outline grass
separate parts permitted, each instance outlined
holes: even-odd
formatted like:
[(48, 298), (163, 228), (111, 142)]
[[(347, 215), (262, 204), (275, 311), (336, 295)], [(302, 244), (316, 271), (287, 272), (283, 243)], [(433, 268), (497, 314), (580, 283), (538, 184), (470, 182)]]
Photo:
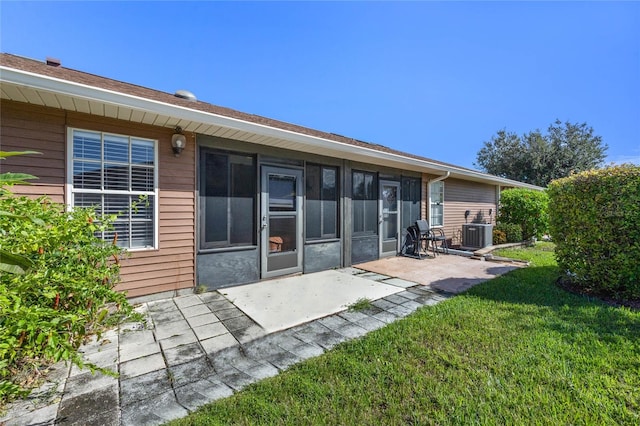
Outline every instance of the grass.
[(364, 298), (360, 298), (355, 302), (348, 306), (348, 310), (357, 312), (359, 311), (363, 311), (367, 309), (371, 308), (372, 304), (370, 299), (366, 298), (362, 297)]
[(519, 249), (508, 256), (532, 261), (534, 266), (517, 270), (471, 289), (466, 293), (435, 306), (422, 308), (412, 315), (357, 340), (344, 343), (322, 356), (308, 360), (275, 377), (261, 381), (230, 397), (211, 404), (171, 425), (264, 424), (392, 425), (397, 424), (451, 425), (468, 424), (607, 424), (636, 425), (640, 423), (640, 312), (608, 306), (587, 298), (567, 293), (553, 284), (558, 274), (551, 247), (538, 244), (535, 249)]
[(536, 266), (555, 265), (555, 262), (553, 254), (555, 248), (555, 244), (548, 242), (537, 242), (534, 248), (524, 247), (519, 247), (495, 250), (491, 253), (498, 256), (522, 260), (531, 262), (531, 266)]

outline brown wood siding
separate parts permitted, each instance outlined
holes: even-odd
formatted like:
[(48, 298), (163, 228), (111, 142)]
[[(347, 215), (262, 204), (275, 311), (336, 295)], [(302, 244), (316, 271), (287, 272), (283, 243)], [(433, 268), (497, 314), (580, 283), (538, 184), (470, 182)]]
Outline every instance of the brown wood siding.
[[(452, 239), (452, 244), (457, 245), (462, 244), (462, 226), (465, 222), (464, 214), (466, 210), (470, 210), (470, 214), (467, 221), (471, 222), (476, 218), (482, 218), (483, 223), (495, 223), (496, 207), (496, 187), (492, 185), (450, 178), (445, 180), (444, 198), (445, 196), (444, 214), (445, 232), (447, 237)], [(492, 215), (489, 216), (489, 209), (493, 210)]]
[(195, 286), (195, 140), (192, 134), (187, 134), (187, 147), (178, 158), (173, 155), (170, 142), (173, 131), (167, 128), (140, 124), (76, 113), (69, 113), (68, 126), (76, 128), (114, 133), (158, 140), (159, 210), (159, 250), (131, 252), (130, 257), (122, 262), (121, 275), (121, 282), (116, 288), (127, 293), (130, 298), (161, 292), (191, 288)]
[(162, 292), (193, 288), (195, 283), (195, 136), (187, 133), (187, 147), (178, 158), (174, 156), (170, 144), (172, 129), (147, 125), (42, 107), (11, 101), (1, 101), (0, 106), (0, 140), (2, 151), (33, 150), (43, 152), (41, 156), (15, 157), (3, 161), (2, 172), (10, 171), (32, 173), (40, 178), (35, 185), (15, 187), (17, 193), (31, 195), (49, 194), (55, 202), (65, 202), (66, 131), (67, 127), (114, 133), (158, 140), (159, 210), (159, 247), (155, 250), (133, 251), (121, 263), (121, 281), (115, 289), (126, 292), (130, 298)]
[(30, 155), (11, 157), (3, 160), (0, 166), (2, 172), (15, 172), (31, 174), (39, 178), (32, 181), (31, 185), (16, 185), (12, 190), (16, 195), (38, 196), (47, 195), (55, 202), (63, 203), (65, 199), (65, 165), (66, 161), (65, 124), (65, 115), (64, 111), (5, 100), (0, 100), (0, 151), (17, 151), (32, 150), (42, 153), (38, 155)]
[[(489, 222), (489, 209), (493, 209), (490, 222), (495, 223), (496, 207), (496, 186), (492, 185), (452, 178), (444, 179), (444, 232), (453, 245), (462, 245), (462, 226), (465, 222), (464, 212), (470, 209), (470, 214), (467, 220), (471, 222), (475, 217), (483, 217), (485, 222)], [(423, 180), (421, 213), (423, 218), (429, 220), (428, 199), (428, 190), (429, 180), (437, 178), (435, 175), (423, 174), (422, 179)]]

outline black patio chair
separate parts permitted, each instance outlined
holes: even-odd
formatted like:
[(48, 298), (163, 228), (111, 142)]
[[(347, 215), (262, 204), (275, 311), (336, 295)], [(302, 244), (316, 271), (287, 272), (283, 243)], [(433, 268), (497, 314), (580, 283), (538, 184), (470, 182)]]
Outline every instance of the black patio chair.
[(419, 234), (419, 249), (424, 241), (426, 245), (425, 249), (428, 254), (429, 246), (431, 246), (434, 256), (437, 256), (439, 242), (440, 246), (445, 254), (449, 254), (448, 246), (446, 236), (444, 232), (441, 228), (430, 228), (428, 222), (425, 220), (417, 220), (415, 226), (417, 227)]

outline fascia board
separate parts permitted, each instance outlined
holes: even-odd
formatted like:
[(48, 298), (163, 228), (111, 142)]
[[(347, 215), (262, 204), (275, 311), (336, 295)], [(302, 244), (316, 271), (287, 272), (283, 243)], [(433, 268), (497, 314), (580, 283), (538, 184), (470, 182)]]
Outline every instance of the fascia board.
[(179, 119), (223, 127), (270, 137), (277, 138), (314, 147), (360, 156), (412, 166), (438, 172), (450, 172), (460, 176), (497, 184), (535, 189), (543, 189), (536, 186), (523, 183), (451, 166), (447, 166), (427, 161), (381, 151), (370, 148), (348, 144), (255, 123), (158, 101), (47, 76), (6, 67), (0, 65), (0, 81), (73, 97), (151, 112)]

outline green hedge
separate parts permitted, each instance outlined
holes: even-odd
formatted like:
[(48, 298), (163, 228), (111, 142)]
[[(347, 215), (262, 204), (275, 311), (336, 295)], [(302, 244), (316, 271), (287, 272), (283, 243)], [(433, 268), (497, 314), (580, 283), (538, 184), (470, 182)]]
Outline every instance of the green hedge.
[(498, 222), (506, 224), (516, 224), (520, 226), (522, 234), (518, 241), (527, 240), (533, 237), (541, 238), (543, 234), (547, 232), (548, 228), (548, 195), (543, 191), (520, 188), (502, 190), (500, 197), (500, 207), (497, 219)]
[(504, 223), (500, 222), (495, 226), (494, 231), (494, 244), (511, 243), (522, 242), (523, 240), (521, 225), (509, 223)]
[(588, 292), (610, 296), (623, 300), (640, 299), (640, 166), (626, 165), (585, 172), (554, 181), (549, 185), (548, 192), (550, 199), (550, 226), (551, 234), (556, 244), (556, 256), (560, 267), (571, 281)]

